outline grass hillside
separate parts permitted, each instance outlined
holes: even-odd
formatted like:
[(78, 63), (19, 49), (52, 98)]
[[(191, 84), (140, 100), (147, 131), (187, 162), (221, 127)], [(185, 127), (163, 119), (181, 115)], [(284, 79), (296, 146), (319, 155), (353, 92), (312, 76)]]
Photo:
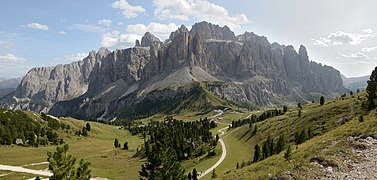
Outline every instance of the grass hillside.
[[(301, 118), (298, 115), (299, 108), (291, 108), (283, 115), (267, 119), (264, 121), (253, 124), (253, 128), (257, 124), (258, 130), (254, 136), (248, 125), (231, 130), (223, 138), (226, 144), (228, 150), (228, 154), (224, 161), (215, 171), (221, 177), (218, 179), (263, 179), (275, 176), (289, 170), (294, 178), (301, 179), (306, 179), (317, 176), (320, 171), (317, 166), (310, 164), (310, 159), (316, 156), (320, 156), (333, 162), (337, 163), (339, 167), (343, 166), (339, 156), (350, 155), (351, 149), (350, 145), (346, 143), (346, 138), (351, 135), (360, 134), (376, 134), (377, 128), (370, 125), (377, 122), (374, 111), (365, 116), (365, 122), (359, 122), (358, 118), (363, 112), (361, 107), (362, 101), (356, 97), (366, 95), (361, 93), (353, 96), (349, 96), (338, 100), (329, 100), (322, 106), (318, 103), (313, 103), (304, 105), (301, 111)], [(279, 154), (271, 156), (256, 163), (247, 166), (247, 162), (252, 160), (254, 153), (254, 147), (257, 143), (261, 148), (268, 136), (271, 136), (276, 143), (281, 134), (285, 134), (292, 147), (293, 152), (291, 162), (284, 159), (284, 151)], [(294, 140), (295, 133), (305, 129), (310, 129), (314, 137), (304, 143), (299, 145), (295, 145)], [(241, 167), (242, 161), (244, 161), (245, 167), (236, 170), (237, 161)], [(209, 176), (203, 179), (209, 179)]]
[[(137, 179), (143, 160), (137, 158), (133, 158), (137, 148), (143, 143), (143, 139), (138, 136), (133, 136), (127, 131), (114, 126), (107, 125), (95, 122), (89, 122), (91, 125), (91, 130), (88, 137), (84, 137), (75, 135), (75, 130), (80, 130), (85, 126), (87, 122), (70, 118), (60, 118), (59, 121), (71, 127), (67, 134), (67, 130), (58, 130), (59, 137), (63, 138), (65, 142), (69, 144), (70, 148), (69, 153), (76, 157), (78, 159), (83, 158), (87, 161), (91, 162), (92, 177), (103, 177), (111, 179)], [(25, 147), (14, 145), (0, 145), (0, 164), (8, 165), (23, 166), (35, 163), (46, 162), (47, 160), (47, 151), (55, 151), (56, 146), (52, 145), (33, 147)], [(20, 178), (24, 179), (34, 177), (35, 175), (23, 173), (0, 171), (0, 174), (11, 173), (0, 178), (2, 179), (15, 179)], [(116, 137), (123, 146), (124, 141), (128, 141), (129, 151), (114, 148), (114, 140)], [(32, 112), (25, 112), (28, 116), (42, 124), (44, 123), (40, 115)], [(27, 168), (39, 170), (47, 169), (48, 164), (43, 164), (41, 165), (37, 165), (27, 166)]]
[[(196, 82), (180, 88), (178, 95), (177, 93), (175, 96), (162, 97), (158, 97), (150, 96), (152, 97), (147, 97), (137, 104), (131, 107), (127, 107), (119, 117), (125, 119), (149, 119), (153, 118), (154, 120), (158, 119), (162, 119), (166, 117), (166, 115), (171, 115), (176, 117), (179, 119), (183, 119), (190, 118), (190, 120), (197, 120), (202, 117), (208, 116), (208, 113), (215, 109), (223, 109), (227, 107), (233, 108), (237, 108), (232, 102), (222, 98), (214, 94), (208, 90), (204, 88), (204, 85)], [(173, 90), (166, 89), (159, 93), (168, 94), (172, 92)]]

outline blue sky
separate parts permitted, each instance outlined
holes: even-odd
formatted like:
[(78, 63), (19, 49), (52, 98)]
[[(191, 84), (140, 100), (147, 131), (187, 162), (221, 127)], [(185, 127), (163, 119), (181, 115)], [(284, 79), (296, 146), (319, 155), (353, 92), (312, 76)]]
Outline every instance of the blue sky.
[(173, 31), (182, 24), (190, 27), (196, 22), (205, 20), (216, 24), (227, 25), (238, 35), (246, 31), (251, 31), (267, 37), (271, 43), (291, 44), (297, 49), (301, 43), (306, 46), (311, 60), (333, 66), (347, 76), (355, 76), (368, 75), (377, 64), (377, 10), (377, 0), (321, 0), (313, 1), (291, 0), (231, 0), (119, 0), (9, 0), (1, 2), (0, 11), (0, 77), (22, 77), (31, 67), (42, 66), (52, 66), (58, 64), (64, 64), (79, 60), (86, 56), (90, 50), (97, 50), (103, 46), (112, 50), (133, 46), (135, 39), (139, 39), (147, 30), (164, 40)]

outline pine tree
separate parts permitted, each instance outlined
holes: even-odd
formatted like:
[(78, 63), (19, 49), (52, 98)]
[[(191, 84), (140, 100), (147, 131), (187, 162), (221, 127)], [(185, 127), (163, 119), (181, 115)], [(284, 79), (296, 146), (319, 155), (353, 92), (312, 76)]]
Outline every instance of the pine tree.
[(128, 144), (128, 142), (125, 142), (123, 146), (124, 151), (125, 150), (128, 150), (129, 149)]
[(253, 130), (252, 135), (255, 135), (257, 132), (257, 124), (255, 124), (254, 128), (254, 132)]
[(253, 162), (256, 162), (260, 160), (261, 156), (261, 152), (260, 148), (258, 144), (256, 144), (254, 149), (254, 153)]
[(302, 109), (302, 106), (300, 102), (297, 104), (297, 105), (299, 109)]
[(86, 137), (88, 136), (88, 132), (86, 128), (84, 126), (82, 129), (82, 134), (85, 138)]
[(86, 129), (87, 131), (91, 131), (91, 125), (88, 123), (86, 123)]
[(86, 162), (82, 159), (81, 158), (79, 165), (79, 166), (76, 172), (76, 176), (77, 180), (89, 180), (91, 177), (91, 170), (89, 170), (89, 167), (91, 163), (90, 162)]
[(301, 117), (301, 109), (299, 109), (298, 113), (298, 117)]
[(192, 178), (194, 180), (198, 180), (198, 176), (197, 171), (195, 168), (193, 169)]
[(215, 169), (213, 169), (211, 178), (213, 179), (217, 178), (217, 173), (216, 175)]
[(237, 169), (239, 169), (239, 163), (237, 161), (236, 168)]
[(377, 89), (377, 68), (376, 66), (374, 70), (373, 70), (371, 75), (367, 83), (368, 84), (366, 89), (367, 93), (367, 95), (368, 101), (367, 99), (368, 110), (371, 110), (376, 107)]
[(91, 177), (89, 168), (90, 162), (85, 162), (82, 158), (79, 165), (79, 166), (77, 170), (75, 168), (76, 158), (69, 154), (68, 153), (69, 148), (68, 144), (63, 145), (65, 146), (59, 147), (59, 145), (56, 149), (56, 152), (47, 152), (49, 165), (49, 170), (51, 170), (53, 174), (49, 179), (54, 180), (69, 179), (67, 180), (74, 179), (87, 180)]
[(324, 96), (321, 96), (320, 99), (320, 104), (321, 106), (324, 105), (325, 101)]
[(115, 139), (114, 142), (114, 147), (116, 148), (120, 147), (120, 145), (118, 139)]
[(148, 155), (146, 164), (142, 166), (142, 170), (139, 172), (141, 179), (171, 179), (173, 178), (178, 180), (182, 180), (188, 178), (184, 174), (184, 170), (179, 163), (178, 158), (176, 152), (171, 146), (167, 146), (169, 139), (165, 136), (160, 139), (156, 140), (155, 144), (152, 148), (152, 153)]
[(306, 129), (302, 129), (300, 133), (295, 135), (296, 137), (295, 136), (296, 140), (296, 144), (300, 144), (305, 142), (305, 141), (309, 139), (308, 136)]
[(266, 157), (273, 155), (275, 151), (274, 147), (275, 147), (274, 141), (273, 138), (272, 138), (269, 136), (268, 136), (266, 141), (268, 148), (268, 156)]
[(288, 110), (288, 107), (286, 106), (283, 107), (283, 111), (285, 114)]
[(284, 152), (284, 157), (286, 160), (290, 160), (292, 155), (291, 149), (291, 145), (289, 145), (285, 153)]
[(286, 146), (286, 138), (284, 134), (281, 134), (276, 145), (276, 153), (278, 154), (284, 150)]

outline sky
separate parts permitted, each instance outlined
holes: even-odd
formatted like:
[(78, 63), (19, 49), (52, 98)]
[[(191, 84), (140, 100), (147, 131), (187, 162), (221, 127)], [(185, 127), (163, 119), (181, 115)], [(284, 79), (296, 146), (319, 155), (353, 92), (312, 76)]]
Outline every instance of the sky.
[(111, 50), (126, 48), (133, 46), (136, 39), (140, 39), (147, 30), (162, 40), (167, 39), (170, 33), (183, 24), (189, 28), (197, 22), (206, 21), (223, 26), (227, 25), (237, 35), (248, 31), (267, 37), (269, 41), (287, 45), (293, 45), (297, 51), (300, 45), (304, 45), (307, 49), (310, 60), (332, 66), (348, 77), (370, 75), (372, 70), (377, 66), (377, 0), (371, 0), (231, 0), (96, 0), (3, 0), (0, 7), (0, 77), (12, 78), (24, 76), (32, 67), (49, 66), (54, 66), (58, 64), (65, 64), (80, 60), (87, 56), (90, 51), (105, 47)]

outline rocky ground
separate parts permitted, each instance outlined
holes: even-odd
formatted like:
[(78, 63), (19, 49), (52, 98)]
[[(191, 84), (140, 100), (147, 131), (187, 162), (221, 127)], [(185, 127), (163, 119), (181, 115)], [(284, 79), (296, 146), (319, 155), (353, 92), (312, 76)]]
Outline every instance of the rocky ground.
[(358, 179), (362, 180), (369, 179), (377, 179), (377, 140), (372, 137), (368, 137), (364, 139), (355, 137), (350, 137), (346, 140), (354, 147), (353, 153), (354, 152), (358, 160), (344, 160), (345, 164), (349, 166), (350, 171), (347, 172), (339, 171), (335, 168), (331, 167), (332, 166), (324, 167), (323, 170), (324, 176), (318, 179), (330, 180), (328, 179), (336, 179), (353, 180)]

